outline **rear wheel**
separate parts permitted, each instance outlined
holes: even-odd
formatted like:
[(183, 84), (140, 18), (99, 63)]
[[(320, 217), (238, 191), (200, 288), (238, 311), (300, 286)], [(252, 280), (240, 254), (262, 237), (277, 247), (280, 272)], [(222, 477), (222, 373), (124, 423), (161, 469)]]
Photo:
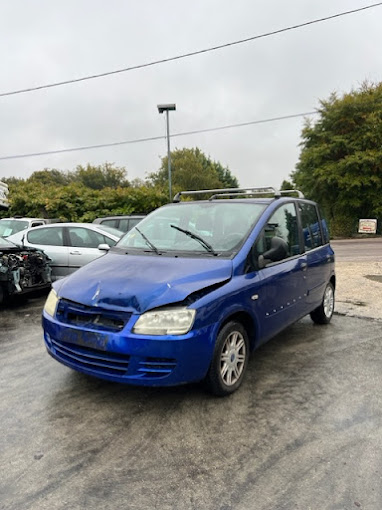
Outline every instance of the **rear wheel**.
[(329, 282), (325, 290), (323, 298), (321, 305), (310, 313), (310, 316), (313, 321), (318, 324), (328, 324), (332, 317), (334, 310), (334, 305), (335, 301), (334, 294), (334, 289), (333, 285)]
[(242, 382), (248, 362), (249, 354), (249, 344), (248, 335), (245, 329), (240, 322), (232, 321), (223, 326), (217, 337), (214, 354), (206, 379), (210, 391), (216, 395), (221, 396), (229, 395), (238, 389)]

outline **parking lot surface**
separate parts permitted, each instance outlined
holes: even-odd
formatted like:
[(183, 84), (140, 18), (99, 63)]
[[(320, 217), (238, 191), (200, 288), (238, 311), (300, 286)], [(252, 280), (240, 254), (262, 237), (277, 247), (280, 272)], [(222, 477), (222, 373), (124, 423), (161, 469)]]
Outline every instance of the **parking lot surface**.
[(348, 316), (354, 316), (382, 320), (382, 238), (372, 238), (370, 239), (341, 240), (332, 242), (336, 257), (337, 288), (336, 297), (336, 312)]
[(144, 389), (108, 383), (78, 374), (50, 359), (43, 346), (40, 315), (44, 297), (4, 308), (0, 314), (0, 348), (1, 356), (0, 389), (0, 510), (117, 509), (291, 510), (337, 510), (359, 508), (378, 510), (382, 509), (381, 476), (382, 471), (381, 396), (381, 322), (336, 315), (329, 326), (316, 326), (307, 317), (254, 353), (242, 388), (229, 398), (216, 398), (206, 393), (202, 385), (163, 389)]

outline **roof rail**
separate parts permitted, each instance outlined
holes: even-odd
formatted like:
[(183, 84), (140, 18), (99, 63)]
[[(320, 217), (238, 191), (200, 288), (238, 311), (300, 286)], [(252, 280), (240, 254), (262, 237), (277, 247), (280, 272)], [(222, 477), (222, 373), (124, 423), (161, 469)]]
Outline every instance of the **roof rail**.
[(292, 189), (288, 190), (282, 190), (280, 191), (281, 195), (288, 195), (294, 193), (296, 193), (298, 198), (305, 198), (304, 194), (299, 190), (295, 189)]
[(277, 198), (281, 197), (281, 192), (277, 189), (273, 187), (254, 187), (250, 188), (236, 188), (216, 189), (204, 190), (184, 191), (178, 192), (174, 197), (172, 202), (176, 203), (180, 202), (182, 196), (187, 195), (206, 194), (211, 193), (215, 194), (208, 200), (211, 200), (221, 197), (227, 197), (242, 196), (259, 195), (270, 194)]

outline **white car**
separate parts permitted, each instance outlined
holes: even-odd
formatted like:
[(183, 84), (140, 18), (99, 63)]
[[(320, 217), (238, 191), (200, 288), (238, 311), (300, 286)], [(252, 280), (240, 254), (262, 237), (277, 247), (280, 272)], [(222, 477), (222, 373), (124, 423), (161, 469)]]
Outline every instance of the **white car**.
[(119, 240), (123, 233), (111, 227), (85, 223), (58, 223), (25, 229), (6, 238), (19, 246), (35, 247), (42, 250), (48, 255), (51, 260), (52, 274), (52, 280), (59, 279), (72, 273), (77, 269), (106, 253), (108, 247), (114, 246)]

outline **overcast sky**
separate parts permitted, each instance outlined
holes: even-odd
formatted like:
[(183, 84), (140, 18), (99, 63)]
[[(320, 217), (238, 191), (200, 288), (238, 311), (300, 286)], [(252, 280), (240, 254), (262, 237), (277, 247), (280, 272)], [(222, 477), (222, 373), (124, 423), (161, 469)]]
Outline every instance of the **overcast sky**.
[[(379, 82), (382, 78), (382, 5), (375, 8), (246, 43), (164, 64), (70, 85), (0, 98), (0, 157), (122, 141), (165, 135), (165, 118), (156, 111), (158, 103), (176, 103), (177, 111), (170, 114), (170, 130), (173, 134), (314, 111), (331, 92), (343, 93), (359, 87), (364, 80)], [(262, 34), (372, 4), (376, 0), (124, 0), (32, 0), (0, 0), (0, 54), (1, 70), (0, 93), (116, 70), (178, 55)], [(297, 118), (262, 124), (172, 138), (171, 148), (198, 147), (213, 159), (229, 167), (242, 186), (281, 185), (298, 162), (300, 137), (304, 119)], [(0, 161), (0, 177), (28, 177), (32, 172), (46, 168), (72, 170), (78, 165), (112, 162), (127, 169), (129, 179), (143, 178), (160, 167), (160, 159), (167, 151), (165, 139), (155, 141), (79, 152)]]

